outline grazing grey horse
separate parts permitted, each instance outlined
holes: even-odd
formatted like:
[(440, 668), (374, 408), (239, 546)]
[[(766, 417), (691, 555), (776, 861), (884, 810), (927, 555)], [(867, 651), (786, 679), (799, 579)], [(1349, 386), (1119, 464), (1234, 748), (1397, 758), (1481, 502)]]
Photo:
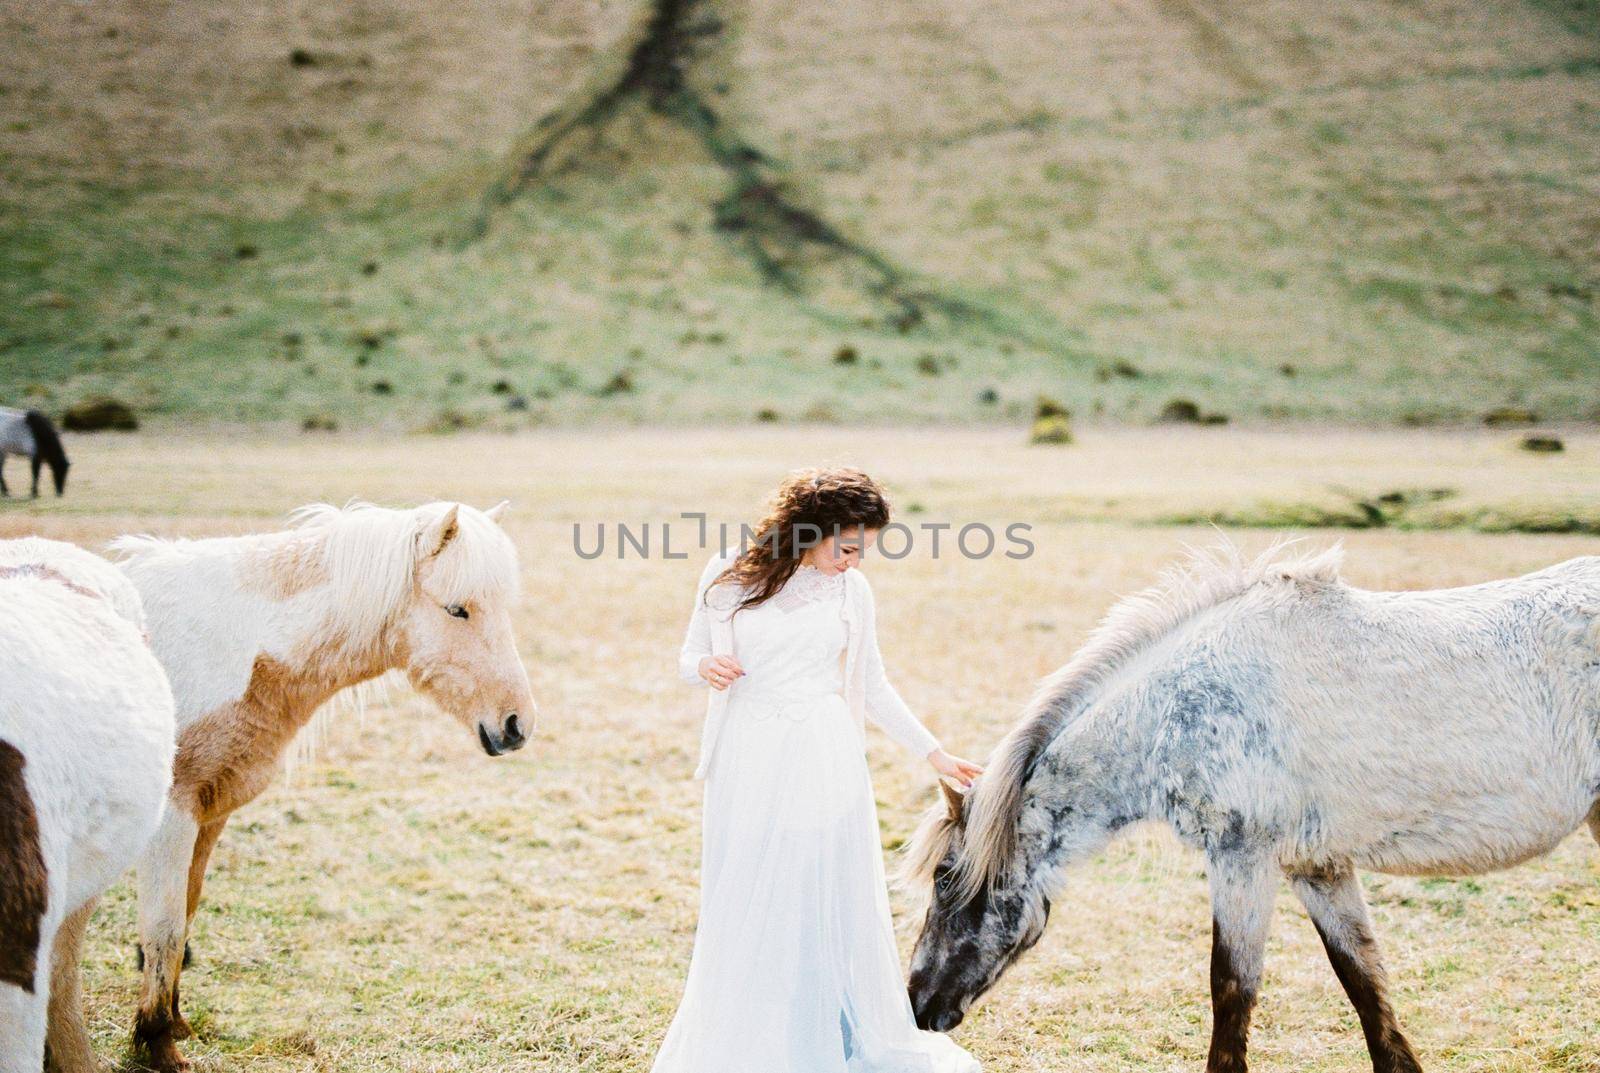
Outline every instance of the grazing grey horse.
[(1394, 1015), (1356, 869), (1411, 875), (1474, 874), (1511, 866), (1545, 853), (1586, 821), (1600, 840), (1600, 560), (1579, 558), (1524, 577), (1453, 590), (1371, 593), (1341, 582), (1338, 549), (1292, 562), (1278, 550), (1248, 564), (1229, 548), (1175, 571), (1162, 586), (1118, 604), (1082, 651), (1040, 686), (1024, 719), (999, 746), (987, 772), (964, 800), (954, 793), (924, 821), (907, 860), (907, 872), (930, 883), (931, 903), (911, 961), (910, 996), (919, 1025), (946, 1031), (1041, 934), (1064, 871), (1140, 820), (1162, 820), (1205, 856), (1213, 902), (1211, 1073), (1246, 1070), (1246, 1041), (1280, 872), (1303, 902), (1360, 1021), (1376, 1073), (1413, 1073), (1421, 1068)]
[(3, 470), (6, 453), (26, 455), (31, 459), (32, 479), (31, 496), (38, 498), (40, 470), (44, 464), (49, 464), (58, 496), (63, 494), (70, 464), (55, 428), (47, 416), (36, 410), (22, 410), (0, 407), (0, 496), (9, 496), (9, 489), (5, 484)]

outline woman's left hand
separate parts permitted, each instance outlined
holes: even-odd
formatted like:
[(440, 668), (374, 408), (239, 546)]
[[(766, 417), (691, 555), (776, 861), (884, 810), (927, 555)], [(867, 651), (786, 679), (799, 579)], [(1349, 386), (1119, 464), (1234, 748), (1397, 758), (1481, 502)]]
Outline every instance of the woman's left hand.
[(965, 790), (970, 788), (975, 778), (983, 772), (983, 768), (977, 764), (954, 756), (940, 748), (928, 754), (927, 760), (939, 774), (953, 781)]

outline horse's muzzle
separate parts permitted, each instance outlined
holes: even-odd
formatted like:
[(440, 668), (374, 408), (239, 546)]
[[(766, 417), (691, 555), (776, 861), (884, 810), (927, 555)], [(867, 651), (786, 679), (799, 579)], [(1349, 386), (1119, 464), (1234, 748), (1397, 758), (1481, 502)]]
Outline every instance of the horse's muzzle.
[(520, 749), (528, 740), (517, 712), (506, 715), (498, 734), (492, 734), (481, 722), (477, 730), (481, 746), (489, 756), (498, 756)]
[(949, 1032), (958, 1026), (964, 1018), (964, 1012), (958, 1003), (940, 1003), (937, 994), (918, 994), (917, 982), (913, 980), (909, 995), (916, 1025), (924, 1031)]

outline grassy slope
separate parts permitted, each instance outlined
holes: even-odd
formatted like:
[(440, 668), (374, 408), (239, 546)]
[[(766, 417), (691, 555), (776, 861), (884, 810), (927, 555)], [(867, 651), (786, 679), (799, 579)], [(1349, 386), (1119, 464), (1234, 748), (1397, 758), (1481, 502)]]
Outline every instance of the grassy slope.
[[(1144, 420), (1176, 394), (1237, 417), (1394, 421), (1458, 420), (1512, 401), (1569, 420), (1600, 412), (1600, 254), (1592, 206), (1600, 191), (1600, 20), (1592, 3), (1218, 3), (1154, 0), (1116, 8), (1019, 0), (1003, 5), (754, 3), (743, 41), (739, 106), (755, 139), (786, 160), (817, 205), (901, 264), (998, 311), (1022, 340), (977, 325), (894, 332), (853, 295), (830, 290), (799, 300), (760, 286), (750, 265), (710, 224), (724, 181), (675, 130), (631, 117), (560, 184), (514, 204), (482, 243), (463, 251), (450, 244), (486, 162), (583, 78), (630, 5), (529, 5), (493, 0), (438, 7), (405, 0), (214, 14), (194, 4), (89, 8), (53, 0), (2, 15), (0, 118), (9, 144), (0, 171), (0, 399), (57, 407), (103, 389), (170, 419), (278, 421), (331, 412), (345, 424), (421, 428), (613, 416), (626, 420), (748, 420), (765, 407), (790, 420), (1018, 418), (1041, 390), (1109, 420)], [(845, 344), (862, 356), (853, 367), (831, 361)], [(288, 62), (295, 47), (311, 50), (312, 66)], [(624, 370), (632, 390), (604, 390)]]
[[(183, 989), (198, 1073), (646, 1073), (682, 988), (696, 909), (701, 787), (690, 779), (702, 698), (670, 676), (698, 560), (582, 561), (571, 552), (571, 525), (602, 522), (658, 525), (689, 509), (729, 522), (748, 517), (775, 474), (805, 455), (867, 465), (887, 482), (908, 522), (1032, 522), (1035, 556), (969, 561), (950, 554), (869, 560), (886, 659), (899, 690), (954, 749), (983, 755), (1016, 717), (1038, 677), (1062, 663), (1115, 597), (1146, 585), (1184, 542), (1210, 543), (1215, 531), (1141, 525), (1154, 511), (1219, 509), (1307, 494), (1359, 472), (1379, 488), (1450, 485), (1470, 499), (1597, 502), (1600, 437), (1579, 436), (1567, 455), (1532, 460), (1491, 436), (1334, 433), (1313, 449), (1286, 432), (1125, 430), (1089, 436), (1079, 450), (1026, 449), (1005, 431), (771, 429), (730, 437), (715, 430), (540, 431), (514, 437), (464, 436), (447, 450), (420, 450), (412, 437), (100, 437), (84, 442), (69, 497), (0, 511), (0, 538), (33, 531), (95, 545), (126, 530), (195, 535), (269, 529), (308, 498), (408, 500), (429, 492), (484, 504), (512, 496), (508, 526), (522, 553), (527, 598), (515, 624), (543, 713), (537, 741), (526, 752), (491, 762), (460, 726), (401, 689), (364, 717), (336, 716), (318, 756), (236, 815), (216, 852)], [(1600, 851), (1580, 834), (1547, 858), (1504, 873), (1464, 880), (1366, 877), (1401, 1019), (1433, 1073), (1593, 1073), (1600, 1068)], [(1203, 1065), (1209, 1021), (1205, 971), (1211, 921), (1200, 860), (1163, 837), (1136, 834), (1071, 874), (1043, 938), (957, 1032), (992, 1073), (1191, 1073)], [(1307, 919), (1283, 890), (1251, 1050), (1262, 1069), (1354, 1073), (1370, 1070), (1358, 1026)], [(1514, 574), (1595, 549), (1593, 537), (1359, 531), (1346, 537), (1351, 580), (1378, 589), (1443, 586)], [(104, 900), (92, 928), (86, 975), (91, 1029), (102, 1056), (123, 1059), (136, 992), (132, 900), (126, 880)], [(933, 793), (928, 777), (873, 731), (870, 752), (886, 850), (908, 835)], [(1242, 531), (1234, 537), (1253, 550), (1272, 536)], [(674, 527), (674, 547), (689, 550), (694, 529)]]

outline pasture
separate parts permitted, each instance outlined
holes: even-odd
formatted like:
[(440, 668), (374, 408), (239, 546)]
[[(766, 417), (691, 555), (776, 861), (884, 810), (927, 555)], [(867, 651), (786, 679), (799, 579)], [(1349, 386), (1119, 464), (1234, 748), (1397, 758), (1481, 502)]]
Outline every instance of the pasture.
[(973, 314), (907, 324), (863, 287), (861, 267), (791, 241), (769, 250), (806, 284), (797, 292), (767, 284), (730, 203), (730, 178), (694, 138), (662, 115), (630, 112), (463, 246), (455, 237), (519, 139), (587, 84), (645, 2), (470, 0), (444, 15), (423, 0), (196, 11), (38, 0), (8, 6), (0, 36), (0, 117), (9, 150), (0, 160), (0, 400), (54, 410), (109, 392), (146, 417), (227, 424), (337, 419), (347, 429), (495, 428), (608, 420), (749, 422), (766, 409), (785, 421), (1019, 420), (1042, 390), (1081, 413), (1140, 423), (1178, 396), (1235, 418), (1462, 424), (1504, 404), (1571, 421), (1594, 415), (1600, 304), (1594, 257), (1600, 25), (1594, 0), (1260, 3), (1011, 0), (1000, 6), (891, 0), (810, 6), (779, 0), (726, 3), (740, 29), (702, 79), (737, 134), (772, 159), (791, 194), (912, 281)]
[[(290, 773), (234, 818), (214, 857), (183, 995), (198, 1037), (185, 1047), (199, 1070), (645, 1073), (679, 995), (695, 922), (700, 785), (690, 780), (703, 705), (671, 672), (701, 556), (685, 510), (738, 524), (783, 471), (804, 461), (854, 462), (886, 481), (905, 523), (1030, 523), (1033, 557), (972, 560), (924, 541), (901, 562), (868, 557), (891, 680), (953, 751), (982, 757), (1014, 719), (1038, 677), (1063, 662), (1115, 596), (1145, 586), (1182, 545), (1216, 538), (1198, 519), (1267, 522), (1358, 519), (1375, 503), (1385, 528), (1309, 533), (1313, 545), (1345, 539), (1348, 578), (1366, 587), (1442, 587), (1523, 572), (1600, 548), (1595, 535), (1484, 531), (1589, 527), (1600, 510), (1600, 435), (1568, 433), (1562, 455), (1530, 456), (1503, 433), (1089, 429), (1074, 448), (1028, 448), (1006, 430), (844, 430), (823, 426), (716, 430), (545, 430), (508, 436), (77, 438), (68, 498), (0, 503), (0, 536), (36, 533), (97, 546), (123, 531), (200, 535), (276, 528), (289, 508), (314, 499), (408, 503), (435, 496), (514, 505), (505, 522), (523, 554), (525, 601), (516, 626), (543, 715), (533, 744), (509, 758), (487, 759), (469, 733), (398, 686), (361, 711), (337, 710)], [(1367, 878), (1401, 1020), (1429, 1071), (1600, 1071), (1600, 850), (1583, 834), (1540, 863), (1469, 881)], [(1156, 831), (1127, 838), (1069, 880), (1044, 940), (969, 1016), (957, 1036), (992, 1072), (1198, 1070), (1207, 1046), (1210, 912), (1199, 860)], [(1359, 1029), (1304, 913), (1282, 890), (1251, 1051), (1260, 1068), (1349, 1073), (1369, 1068)], [(84, 975), (96, 1048), (124, 1063), (136, 988), (132, 894), (126, 881), (110, 892), (92, 926)], [(873, 732), (872, 759), (886, 851), (896, 847), (934, 796), (930, 775)], [(653, 525), (652, 558), (582, 560), (572, 549), (575, 523), (590, 548), (598, 524)], [(1229, 536), (1254, 550), (1283, 533), (1239, 526)], [(687, 560), (660, 559), (660, 524), (667, 520)]]

